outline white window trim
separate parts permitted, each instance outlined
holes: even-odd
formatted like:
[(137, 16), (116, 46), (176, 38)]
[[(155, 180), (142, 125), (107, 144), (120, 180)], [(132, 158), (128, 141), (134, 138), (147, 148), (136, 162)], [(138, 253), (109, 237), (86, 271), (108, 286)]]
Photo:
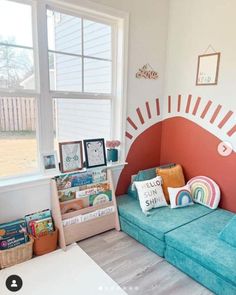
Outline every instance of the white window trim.
[[(98, 94), (90, 93), (84, 93), (57, 91), (50, 91), (49, 83), (48, 58), (47, 38), (47, 22), (46, 9), (50, 7), (56, 10), (61, 10), (65, 13), (68, 12), (72, 14), (76, 11), (76, 16), (81, 14), (85, 17), (98, 19), (107, 23), (112, 21), (118, 25), (115, 28), (116, 32), (117, 40), (113, 40), (112, 44), (119, 50), (111, 56), (117, 70), (115, 74), (113, 69), (113, 78), (116, 86), (111, 95), (102, 94), (102, 99), (112, 99), (112, 124), (111, 128), (113, 132), (112, 138), (121, 139), (121, 145), (120, 162), (123, 163), (125, 158), (125, 138), (126, 116), (127, 86), (128, 56), (128, 42), (129, 20), (129, 13), (121, 11), (99, 4), (84, 0), (78, 0), (76, 5), (70, 4), (55, 0), (51, 1), (45, 0), (12, 0), (21, 3), (32, 4), (33, 12), (33, 44), (35, 55), (35, 68), (36, 84), (38, 80), (40, 85), (36, 85), (36, 91), (20, 90), (22, 91), (6, 90), (0, 90), (0, 95), (13, 96), (17, 94), (16, 96), (35, 97), (38, 102), (38, 162), (40, 166), (40, 170), (37, 174), (23, 175), (20, 177), (14, 176), (6, 178), (6, 187), (13, 185), (15, 178), (17, 187), (17, 182), (34, 182), (41, 181), (44, 176), (41, 162), (40, 161), (40, 154), (46, 152), (50, 153), (54, 151), (53, 136), (53, 108), (52, 99), (56, 97), (92, 99), (96, 98)], [(1, 187), (4, 187), (3, 179)]]

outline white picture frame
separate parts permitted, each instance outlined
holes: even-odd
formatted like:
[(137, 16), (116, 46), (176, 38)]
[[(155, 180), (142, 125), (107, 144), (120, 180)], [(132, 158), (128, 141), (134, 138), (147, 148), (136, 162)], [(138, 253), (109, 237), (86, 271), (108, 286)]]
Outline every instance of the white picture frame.
[(41, 158), (42, 166), (44, 173), (59, 173), (59, 168), (57, 154), (55, 150), (54, 152), (50, 153), (43, 153), (41, 154)]

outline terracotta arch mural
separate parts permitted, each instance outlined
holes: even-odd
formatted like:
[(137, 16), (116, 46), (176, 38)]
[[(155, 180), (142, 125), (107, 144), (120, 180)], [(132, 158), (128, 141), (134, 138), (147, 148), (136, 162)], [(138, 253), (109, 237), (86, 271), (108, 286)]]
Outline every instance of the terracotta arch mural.
[[(233, 111), (222, 111), (223, 107), (219, 105), (214, 105), (212, 101), (205, 101), (198, 97), (194, 99), (190, 94), (183, 105), (182, 95), (178, 95), (176, 102), (173, 105), (173, 98), (169, 96), (167, 102), (165, 118), (149, 127), (135, 138), (129, 130), (126, 135), (130, 142), (130, 146), (126, 160), (128, 164), (123, 170), (120, 176), (117, 187), (117, 196), (126, 193), (132, 175), (136, 173), (140, 170), (172, 162), (179, 163), (183, 166), (185, 174), (187, 180), (198, 175), (205, 175), (210, 177), (218, 183), (221, 189), (222, 195), (220, 206), (226, 209), (236, 212), (236, 154), (234, 150), (229, 156), (224, 157), (218, 153), (217, 149), (218, 145), (222, 142), (222, 138), (227, 138), (234, 142), (236, 133), (236, 126), (233, 119)], [(148, 118), (147, 103), (143, 111), (140, 107), (137, 112), (137, 120), (144, 119), (143, 112), (147, 112), (145, 117)], [(205, 127), (210, 125), (214, 125), (218, 133), (218, 137)], [(130, 119), (137, 128), (137, 124), (134, 119), (127, 118), (128, 124), (130, 124)], [(194, 117), (197, 117), (198, 121), (194, 121)], [(184, 118), (186, 113), (189, 118)], [(207, 125), (204, 120), (209, 121)]]

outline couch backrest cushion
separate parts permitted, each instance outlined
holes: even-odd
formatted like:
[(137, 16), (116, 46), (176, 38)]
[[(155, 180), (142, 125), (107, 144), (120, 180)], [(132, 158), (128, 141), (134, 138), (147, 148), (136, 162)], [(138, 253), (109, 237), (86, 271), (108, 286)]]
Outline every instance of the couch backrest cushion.
[(180, 165), (176, 165), (176, 166), (168, 168), (163, 169), (162, 167), (158, 167), (156, 171), (157, 175), (161, 176), (163, 181), (163, 185), (162, 185), (165, 196), (167, 202), (170, 203), (168, 188), (169, 187), (175, 188), (182, 187), (185, 185), (185, 180), (182, 168)]
[[(133, 182), (136, 181), (142, 181), (149, 180), (156, 177), (156, 169), (159, 167), (154, 167), (144, 170), (140, 170), (136, 176), (134, 177)], [(128, 188), (128, 192), (127, 192), (129, 196), (133, 197), (134, 199), (138, 199), (138, 195), (137, 190), (133, 183), (131, 183)], [(159, 166), (164, 169), (165, 168), (169, 168), (175, 166), (175, 164), (174, 163), (170, 163), (170, 164)]]
[(232, 246), (236, 248), (236, 214), (227, 224), (224, 228), (219, 234), (219, 238)]

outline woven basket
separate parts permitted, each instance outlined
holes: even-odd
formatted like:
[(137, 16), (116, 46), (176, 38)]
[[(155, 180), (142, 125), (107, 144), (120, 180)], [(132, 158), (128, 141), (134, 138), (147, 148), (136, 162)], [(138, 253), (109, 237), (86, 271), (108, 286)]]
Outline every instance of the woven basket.
[(0, 250), (0, 269), (1, 269), (23, 262), (32, 258), (33, 251), (33, 247), (34, 239), (30, 237), (30, 238), (29, 242), (26, 243), (15, 247), (10, 249), (4, 250)]

